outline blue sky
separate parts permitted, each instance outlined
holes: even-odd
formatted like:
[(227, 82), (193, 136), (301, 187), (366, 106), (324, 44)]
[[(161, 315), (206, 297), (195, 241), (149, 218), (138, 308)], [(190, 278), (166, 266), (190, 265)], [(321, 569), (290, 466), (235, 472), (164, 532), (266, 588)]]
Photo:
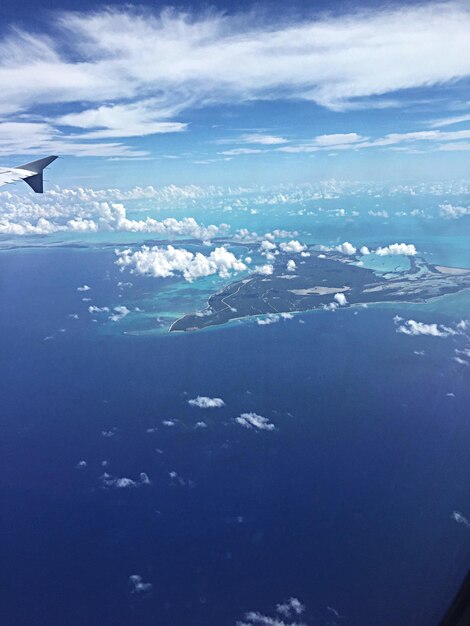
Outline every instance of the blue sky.
[(395, 181), (465, 178), (470, 164), (470, 45), (470, 9), (467, 2), (425, 3), (299, 3), (288, 9), (280, 3), (237, 3), (236, 11), (228, 4), (179, 3), (172, 10), (161, 4), (133, 6), (129, 4), (55, 1), (42, 4), (24, 2), (4, 9), (0, 45), (0, 158), (3, 165), (19, 164), (39, 154), (54, 153), (64, 157), (54, 168), (54, 180), (62, 185), (117, 186), (183, 184), (263, 184), (308, 182), (328, 178)]

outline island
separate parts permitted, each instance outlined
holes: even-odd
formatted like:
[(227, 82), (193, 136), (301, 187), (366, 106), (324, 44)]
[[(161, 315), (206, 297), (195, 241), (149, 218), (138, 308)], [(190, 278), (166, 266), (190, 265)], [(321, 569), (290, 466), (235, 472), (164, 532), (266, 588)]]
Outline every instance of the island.
[(283, 315), (320, 309), (331, 309), (385, 302), (425, 302), (430, 299), (470, 288), (470, 269), (449, 267), (427, 263), (424, 258), (417, 256), (409, 257), (410, 265), (409, 270), (384, 273), (363, 267), (359, 255), (347, 256), (335, 251), (320, 251), (317, 246), (309, 246), (308, 251), (301, 256), (295, 254), (295, 269), (287, 272), (287, 261), (292, 258), (291, 254), (280, 253), (273, 263), (272, 273), (268, 275), (259, 272), (255, 272), (231, 283), (210, 297), (205, 309), (184, 315), (171, 325), (170, 331), (192, 331), (228, 323), (232, 320), (263, 315)]

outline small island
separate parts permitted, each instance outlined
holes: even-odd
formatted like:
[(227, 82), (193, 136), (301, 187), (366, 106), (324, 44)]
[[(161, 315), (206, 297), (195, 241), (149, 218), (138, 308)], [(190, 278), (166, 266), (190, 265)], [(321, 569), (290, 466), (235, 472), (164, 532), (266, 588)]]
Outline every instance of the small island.
[(170, 331), (192, 331), (226, 323), (232, 320), (255, 316), (292, 313), (384, 302), (424, 302), (430, 299), (470, 288), (470, 269), (448, 267), (430, 264), (420, 257), (410, 257), (410, 270), (382, 273), (361, 266), (360, 255), (346, 256), (335, 251), (320, 252), (316, 246), (309, 246), (308, 254), (296, 259), (295, 271), (287, 271), (287, 261), (293, 256), (281, 253), (277, 256), (270, 275), (254, 273), (228, 284), (220, 291), (210, 296), (206, 307), (200, 311), (184, 315), (171, 325)]

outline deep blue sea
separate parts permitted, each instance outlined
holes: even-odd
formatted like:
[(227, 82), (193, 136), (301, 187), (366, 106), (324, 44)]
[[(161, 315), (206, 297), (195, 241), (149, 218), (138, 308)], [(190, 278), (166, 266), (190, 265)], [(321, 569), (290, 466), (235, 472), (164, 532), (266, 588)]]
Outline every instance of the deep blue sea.
[[(470, 369), (454, 361), (454, 350), (468, 347), (466, 337), (411, 337), (395, 332), (394, 315), (448, 325), (455, 324), (468, 308), (468, 293), (428, 305), (392, 305), (305, 314), (264, 328), (248, 321), (197, 333), (131, 333), (131, 315), (119, 326), (93, 322), (82, 297), (90, 296), (94, 305), (120, 304), (117, 280), (125, 280), (114, 265), (113, 250), (89, 249), (8, 250), (0, 254), (0, 332), (1, 624), (9, 626), (233, 626), (250, 611), (281, 619), (275, 606), (295, 596), (307, 607), (295, 621), (318, 626), (430, 626), (437, 623), (453, 596), (468, 567), (470, 528), (452, 518), (453, 510), (470, 516), (468, 453), (470, 446)], [(171, 304), (157, 280), (135, 279), (134, 301), (161, 297), (167, 311)], [(276, 426), (271, 432), (245, 429), (233, 419), (249, 411), (263, 416)], [(188, 400), (198, 395), (223, 398), (226, 406), (209, 410), (188, 405)], [(125, 477), (139, 483), (133, 488), (117, 488), (105, 482)], [(136, 574), (147, 587), (138, 594), (129, 579)], [(93, 286), (90, 292), (76, 292), (83, 283)], [(187, 307), (185, 300), (175, 298), (174, 307)], [(139, 481), (144, 472), (152, 484)]]

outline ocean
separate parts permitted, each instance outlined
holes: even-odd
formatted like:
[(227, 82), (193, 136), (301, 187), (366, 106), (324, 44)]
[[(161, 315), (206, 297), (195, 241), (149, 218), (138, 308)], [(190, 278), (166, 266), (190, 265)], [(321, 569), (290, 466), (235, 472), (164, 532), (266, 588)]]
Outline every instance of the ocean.
[[(296, 622), (324, 625), (383, 626), (426, 626), (437, 623), (467, 570), (470, 528), (452, 518), (454, 510), (468, 515), (469, 478), (466, 470), (470, 443), (468, 368), (453, 359), (456, 350), (467, 346), (465, 337), (412, 337), (397, 333), (394, 315), (451, 326), (468, 307), (468, 293), (452, 296), (450, 311), (445, 298), (425, 305), (392, 305), (308, 313), (262, 328), (252, 320), (194, 333), (132, 333), (132, 324), (93, 323), (82, 296), (101, 306), (150, 297), (158, 303), (160, 281), (141, 278), (132, 299), (119, 299), (118, 280), (125, 280), (113, 264), (113, 250), (60, 248), (3, 251), (0, 256), (1, 425), (1, 571), (2, 623), (7, 626), (54, 625), (233, 626), (249, 611), (280, 618), (275, 606), (295, 596), (306, 608)], [(275, 426), (270, 430), (247, 429), (235, 421), (239, 415), (254, 412)], [(226, 406), (204, 409), (187, 404), (195, 396), (221, 397)], [(164, 308), (185, 309), (177, 292), (163, 292)], [(134, 486), (116, 487), (117, 478), (131, 478)], [(138, 589), (129, 577), (138, 575), (144, 588)], [(84, 283), (92, 286), (89, 292), (76, 291)]]

